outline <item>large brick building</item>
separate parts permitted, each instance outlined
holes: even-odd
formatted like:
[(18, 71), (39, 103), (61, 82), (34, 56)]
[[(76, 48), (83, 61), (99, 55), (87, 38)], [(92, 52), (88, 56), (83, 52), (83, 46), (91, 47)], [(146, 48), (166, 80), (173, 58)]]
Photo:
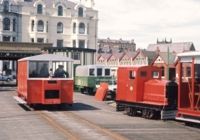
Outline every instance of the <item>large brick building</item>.
[(100, 53), (111, 53), (115, 54), (113, 53), (129, 52), (134, 52), (136, 49), (136, 45), (134, 41), (135, 40), (125, 40), (119, 39), (119, 40), (107, 38), (108, 39), (98, 39), (98, 43), (97, 52)]

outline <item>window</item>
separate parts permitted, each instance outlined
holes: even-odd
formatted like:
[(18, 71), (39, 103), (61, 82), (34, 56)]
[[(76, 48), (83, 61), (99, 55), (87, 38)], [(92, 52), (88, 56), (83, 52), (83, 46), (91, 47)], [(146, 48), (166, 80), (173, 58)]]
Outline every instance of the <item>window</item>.
[(44, 43), (44, 38), (37, 38), (37, 42), (40, 43)]
[(62, 6), (58, 6), (58, 16), (63, 16), (63, 7)]
[(8, 42), (10, 42), (10, 36), (3, 36), (3, 41)]
[(90, 76), (94, 76), (95, 75), (94, 71), (95, 73), (95, 69), (89, 69), (89, 74)]
[(141, 71), (140, 74), (141, 77), (146, 77), (147, 76), (147, 72), (145, 71)]
[(80, 34), (84, 34), (85, 32), (85, 24), (84, 23), (80, 23), (79, 26), (79, 32)]
[(63, 25), (60, 21), (57, 25), (57, 33), (63, 33)]
[(16, 30), (16, 19), (13, 19), (13, 32), (17, 31)]
[(135, 79), (136, 75), (135, 71), (129, 71), (129, 79)]
[(78, 10), (78, 15), (79, 17), (83, 17), (83, 8), (81, 6)]
[(33, 19), (31, 22), (31, 31), (34, 31), (34, 24), (35, 24)]
[(87, 46), (85, 47), (89, 48), (89, 43), (90, 43), (88, 39), (87, 42)]
[(31, 42), (34, 43), (34, 38), (31, 38)]
[(102, 68), (97, 68), (97, 76), (102, 76)]
[(72, 55), (72, 59), (76, 60), (80, 60), (80, 53), (78, 52), (73, 52)]
[(165, 76), (165, 72), (164, 67), (161, 67), (162, 75), (161, 74), (162, 77)]
[(3, 5), (4, 7), (4, 12), (9, 12), (9, 2), (8, 1), (4, 1)]
[(73, 40), (73, 47), (76, 48), (76, 40)]
[(8, 18), (4, 18), (3, 21), (3, 29), (6, 30), (10, 30), (10, 19)]
[(30, 61), (29, 64), (29, 77), (32, 78), (33, 78), (48, 77), (49, 75), (49, 63), (45, 61), (40, 62), (34, 61)]
[(13, 42), (17, 41), (16, 40), (16, 37), (13, 37)]
[(73, 33), (76, 33), (76, 23), (73, 23)]
[(43, 32), (44, 30), (44, 24), (42, 20), (39, 20), (38, 23), (37, 31), (39, 32)]
[(79, 40), (79, 48), (85, 48), (85, 40)]
[(48, 20), (46, 23), (46, 32), (48, 32)]
[(63, 40), (57, 40), (57, 47), (63, 47)]
[(87, 34), (89, 34), (89, 22), (87, 25)]
[(152, 72), (152, 77), (155, 78), (159, 78), (159, 72), (155, 71)]
[(186, 67), (186, 77), (190, 77), (191, 75), (191, 67)]
[(110, 76), (110, 69), (105, 69), (105, 76)]
[(37, 7), (37, 14), (42, 14), (43, 12), (43, 6), (40, 4), (38, 4)]

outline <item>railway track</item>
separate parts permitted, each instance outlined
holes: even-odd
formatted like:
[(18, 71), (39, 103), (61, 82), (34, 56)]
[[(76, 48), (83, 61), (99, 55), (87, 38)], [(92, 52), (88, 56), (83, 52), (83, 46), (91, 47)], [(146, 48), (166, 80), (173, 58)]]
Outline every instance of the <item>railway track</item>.
[(26, 103), (23, 103), (14, 97), (15, 99), (16, 100), (21, 103), (20, 105), (24, 110), (29, 111), (35, 111), (37, 115), (38, 115), (51, 126), (57, 131), (63, 135), (66, 139), (75, 140), (91, 140), (95, 139), (110, 140), (126, 140), (126, 138), (115, 132), (113, 132), (108, 129), (102, 127), (72, 112), (68, 111), (57, 111), (53, 110), (53, 111), (46, 109), (48, 110), (33, 110), (35, 109), (29, 107)]
[(37, 114), (43, 119), (50, 125), (63, 135), (65, 138), (72, 140), (78, 140), (79, 138), (71, 132), (64, 127), (64, 126), (59, 123), (54, 119), (48, 115), (43, 111), (37, 111)]
[(100, 126), (84, 118), (79, 116), (72, 112), (64, 111), (36, 111), (36, 113), (57, 131), (63, 135), (66, 139), (75, 140), (91, 140), (95, 139), (110, 140), (126, 140), (126, 138), (118, 134)]

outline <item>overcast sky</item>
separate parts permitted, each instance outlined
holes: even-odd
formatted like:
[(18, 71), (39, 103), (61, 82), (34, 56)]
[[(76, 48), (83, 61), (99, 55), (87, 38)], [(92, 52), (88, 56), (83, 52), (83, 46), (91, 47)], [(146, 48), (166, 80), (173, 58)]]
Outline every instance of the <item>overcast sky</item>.
[(168, 40), (172, 39), (173, 42), (185, 42), (189, 41), (194, 43), (196, 49), (200, 50), (200, 0), (95, 0), (95, 9), (97, 9), (99, 13), (98, 32), (98, 37), (101, 38), (121, 39), (127, 40), (134, 39), (137, 46), (137, 48), (147, 48), (148, 44), (152, 43), (156, 43), (158, 37), (160, 41), (165, 38)]

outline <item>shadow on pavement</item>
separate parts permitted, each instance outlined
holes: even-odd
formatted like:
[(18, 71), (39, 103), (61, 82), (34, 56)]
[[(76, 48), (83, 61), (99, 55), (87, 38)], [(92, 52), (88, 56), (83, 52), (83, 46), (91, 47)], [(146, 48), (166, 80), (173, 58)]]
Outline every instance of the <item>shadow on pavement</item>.
[(81, 103), (74, 103), (72, 107), (71, 106), (70, 111), (76, 111), (89, 110), (98, 110), (100, 109), (93, 106), (87, 104)]
[(94, 107), (90, 105), (82, 103), (73, 103), (72, 105), (68, 105), (64, 104), (60, 105), (39, 105), (29, 106), (26, 104), (18, 104), (23, 110), (28, 111), (45, 111), (43, 110), (50, 111), (77, 111), (92, 110), (99, 110), (99, 108)]

